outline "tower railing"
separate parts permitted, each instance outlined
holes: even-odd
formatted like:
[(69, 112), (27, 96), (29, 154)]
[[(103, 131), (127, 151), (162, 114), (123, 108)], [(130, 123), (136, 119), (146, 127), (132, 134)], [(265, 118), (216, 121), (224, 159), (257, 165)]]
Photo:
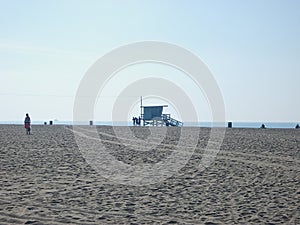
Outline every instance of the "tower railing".
[(144, 126), (148, 125), (157, 126), (183, 126), (183, 124), (182, 122), (177, 120), (173, 118), (172, 118), (170, 114), (162, 114), (161, 117), (156, 117), (151, 119), (145, 120), (144, 118), (144, 114), (141, 114), (141, 119), (143, 120), (144, 124)]

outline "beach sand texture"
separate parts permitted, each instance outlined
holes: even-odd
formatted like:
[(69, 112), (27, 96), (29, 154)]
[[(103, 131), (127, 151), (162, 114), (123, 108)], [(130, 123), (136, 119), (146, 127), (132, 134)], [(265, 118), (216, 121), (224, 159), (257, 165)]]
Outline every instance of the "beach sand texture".
[[(33, 135), (26, 135), (24, 127), (15, 125), (0, 125), (0, 224), (164, 224), (300, 224), (300, 130), (292, 129), (227, 129), (223, 144), (213, 164), (204, 171), (199, 171), (198, 166), (210, 134), (210, 128), (190, 128), (190, 132), (199, 132), (199, 142), (195, 151), (186, 166), (169, 178), (159, 183), (145, 186), (131, 186), (114, 183), (100, 176), (86, 161), (80, 152), (70, 126), (33, 126)], [(105, 144), (113, 156), (129, 164), (142, 163), (156, 163), (172, 151), (171, 145), (176, 143), (176, 135), (181, 128), (169, 128), (168, 137), (164, 140), (165, 144), (153, 151), (134, 152), (129, 146), (122, 146), (114, 136), (112, 127), (98, 126), (101, 139), (108, 140)], [(149, 129), (144, 127), (131, 127), (137, 138), (127, 142), (131, 145), (139, 146), (139, 139), (149, 135)]]

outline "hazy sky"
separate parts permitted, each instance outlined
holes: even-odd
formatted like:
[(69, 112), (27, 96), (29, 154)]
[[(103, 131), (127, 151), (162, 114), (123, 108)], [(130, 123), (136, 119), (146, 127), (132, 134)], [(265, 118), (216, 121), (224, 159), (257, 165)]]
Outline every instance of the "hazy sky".
[[(222, 92), (225, 104), (227, 120), (238, 121), (269, 121), (296, 122), (300, 121), (300, 40), (300, 1), (283, 0), (231, 1), (170, 1), (115, 1), (90, 0), (86, 1), (69, 1), (12, 0), (8, 1), (0, 1), (0, 102), (1, 106), (0, 121), (23, 120), (25, 112), (29, 112), (34, 120), (46, 121), (50, 119), (72, 120), (74, 98), (79, 84), (86, 71), (97, 59), (114, 48), (133, 42), (148, 40), (155, 40), (173, 43), (188, 49), (199, 56), (210, 68)], [(111, 104), (115, 101), (114, 94), (121, 90), (123, 81), (125, 86), (140, 76), (147, 76), (144, 69), (137, 67), (123, 73), (109, 86), (117, 92), (107, 93), (103, 104)], [(170, 74), (175, 73), (172, 69), (146, 65), (149, 75), (170, 72), (169, 79), (176, 83)], [(191, 88), (189, 94), (198, 110), (205, 113), (207, 106), (201, 105), (201, 97)], [(96, 110), (96, 120), (109, 120), (109, 111), (105, 112), (101, 100)], [(209, 114), (203, 113), (202, 120), (209, 120)], [(136, 103), (140, 99), (137, 92)]]

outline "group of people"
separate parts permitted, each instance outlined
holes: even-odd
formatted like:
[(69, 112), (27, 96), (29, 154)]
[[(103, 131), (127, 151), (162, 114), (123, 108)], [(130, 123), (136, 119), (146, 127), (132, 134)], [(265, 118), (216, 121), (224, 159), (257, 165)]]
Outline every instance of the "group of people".
[(134, 126), (138, 126), (136, 125), (140, 126), (141, 124), (141, 117), (136, 118), (138, 117), (134, 117), (132, 118), (133, 124)]

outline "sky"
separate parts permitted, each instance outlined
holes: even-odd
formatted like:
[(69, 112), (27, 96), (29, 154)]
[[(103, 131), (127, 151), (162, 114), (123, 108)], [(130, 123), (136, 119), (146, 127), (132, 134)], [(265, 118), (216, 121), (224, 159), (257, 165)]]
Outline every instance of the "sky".
[[(135, 42), (150, 40), (160, 41), (174, 44), (189, 50), (199, 57), (208, 67), (213, 75), (221, 91), (224, 101), (227, 121), (258, 122), (300, 122), (300, 87), (300, 0), (261, 0), (245, 1), (233, 0), (223, 1), (219, 0), (201, 1), (192, 0), (184, 1), (174, 0), (132, 1), (112, 0), (108, 1), (94, 0), (56, 0), (50, 1), (30, 0), (24, 1), (20, 0), (0, 1), (0, 102), (1, 106), (0, 121), (23, 121), (26, 112), (30, 113), (32, 120), (43, 121), (54, 120), (69, 121), (73, 120), (73, 109), (76, 93), (81, 81), (91, 66), (100, 58), (115, 48)], [(180, 86), (190, 98), (199, 115), (199, 121), (208, 121), (212, 120), (209, 105), (205, 98), (205, 94), (198, 90), (183, 73), (165, 65), (146, 64), (135, 65), (118, 72), (105, 86), (95, 106), (94, 120), (102, 121), (111, 120), (114, 103), (121, 92), (133, 82), (146, 77), (162, 77)], [(145, 96), (145, 104), (169, 104), (167, 111), (180, 119), (180, 112), (176, 111), (176, 102), (171, 102), (158, 96)], [(131, 111), (125, 113), (128, 118), (139, 114), (139, 93), (132, 97)]]

